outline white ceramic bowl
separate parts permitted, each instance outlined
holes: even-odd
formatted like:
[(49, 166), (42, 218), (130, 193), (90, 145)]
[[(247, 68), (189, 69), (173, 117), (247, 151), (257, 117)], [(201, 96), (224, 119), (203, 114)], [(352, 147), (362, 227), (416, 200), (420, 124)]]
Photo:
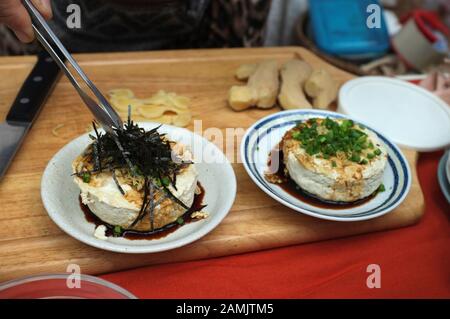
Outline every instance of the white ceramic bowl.
[(411, 175), (408, 163), (401, 150), (385, 137), (362, 122), (356, 121), (354, 122), (364, 125), (376, 134), (388, 153), (388, 163), (383, 176), (383, 183), (386, 190), (378, 194), (369, 201), (354, 207), (343, 209), (322, 208), (303, 201), (285, 191), (278, 185), (270, 183), (263, 177), (268, 169), (268, 160), (269, 154), (281, 140), (285, 133), (299, 122), (315, 117), (322, 118), (329, 117), (333, 119), (350, 118), (347, 116), (333, 112), (314, 110), (298, 110), (282, 111), (271, 115), (260, 120), (248, 129), (241, 143), (241, 156), (245, 169), (254, 182), (267, 194), (284, 205), (296, 211), (319, 218), (337, 221), (357, 221), (371, 219), (385, 214), (393, 210), (406, 198), (411, 186)]
[(356, 120), (363, 121), (389, 138), (398, 145), (420, 151), (433, 151), (450, 146), (450, 107), (440, 98), (420, 86), (401, 80), (378, 76), (363, 77), (348, 81), (341, 88), (339, 92), (338, 112), (346, 114)]
[[(199, 175), (199, 181), (205, 189), (204, 203), (208, 205), (204, 210), (209, 213), (209, 218), (184, 225), (175, 231), (160, 239), (147, 239), (131, 240), (124, 238), (115, 238), (111, 237), (104, 241), (94, 237), (95, 225), (86, 221), (85, 216), (79, 205), (79, 198), (80, 191), (73, 181), (71, 163), (88, 145), (91, 141), (87, 133), (75, 139), (62, 148), (49, 162), (43, 174), (41, 185), (41, 196), (45, 207), (51, 219), (63, 230), (68, 234), (86, 244), (102, 249), (125, 253), (145, 253), (158, 252), (176, 248), (186, 245), (202, 237), (214, 229), (226, 216), (233, 204), (236, 192), (236, 180), (234, 172), (228, 160), (219, 148), (202, 137), (193, 133), (189, 130), (168, 125), (163, 125), (158, 131), (166, 134), (172, 140), (180, 142), (191, 148)], [(139, 123), (140, 127), (149, 130), (160, 124), (154, 123)]]

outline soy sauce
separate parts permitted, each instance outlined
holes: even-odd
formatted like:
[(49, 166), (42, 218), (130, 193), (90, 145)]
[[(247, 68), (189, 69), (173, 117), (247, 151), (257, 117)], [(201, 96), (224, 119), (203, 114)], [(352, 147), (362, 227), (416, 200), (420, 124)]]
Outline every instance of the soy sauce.
[[(202, 210), (205, 206), (203, 202), (205, 191), (203, 187), (200, 183), (196, 183), (200, 191), (199, 194), (195, 194), (194, 197), (193, 203), (190, 209), (185, 212), (180, 218), (184, 219), (182, 225), (176, 221), (172, 223), (168, 224), (161, 228), (146, 232), (127, 230), (124, 231), (121, 237), (131, 240), (140, 240), (144, 239), (149, 240), (160, 239), (174, 232), (179, 228), (186, 224), (200, 220), (196, 218), (191, 218), (192, 213)], [(107, 237), (114, 237), (114, 231), (113, 233), (114, 226), (107, 224), (100, 219), (92, 212), (88, 206), (82, 203), (81, 196), (79, 196), (80, 207), (84, 213), (86, 221), (93, 224), (97, 227), (100, 225), (104, 225), (107, 227), (106, 234)]]

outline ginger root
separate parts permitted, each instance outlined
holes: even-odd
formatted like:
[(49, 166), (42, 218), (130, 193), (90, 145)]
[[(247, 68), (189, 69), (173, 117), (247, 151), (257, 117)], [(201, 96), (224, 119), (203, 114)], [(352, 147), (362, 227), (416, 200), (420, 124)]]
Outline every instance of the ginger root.
[(286, 109), (305, 108), (312, 108), (312, 106), (305, 96), (303, 90), (303, 86), (306, 80), (309, 78), (313, 71), (312, 67), (309, 64), (302, 60), (294, 59), (286, 62), (281, 69), (281, 76), (282, 82), (279, 97), (278, 95), (278, 100), (282, 108)]
[(337, 98), (338, 90), (338, 84), (327, 71), (321, 69), (317, 70), (314, 70), (311, 75), (306, 81), (304, 87), (306, 94), (313, 99), (313, 106), (316, 108), (326, 109)]
[(234, 86), (230, 88), (228, 101), (231, 107), (235, 110), (243, 110), (252, 106), (256, 106), (260, 108), (270, 108), (274, 106), (277, 96), (279, 88), (278, 69), (278, 61), (270, 60), (259, 63), (249, 77), (248, 82), (246, 86)]
[(248, 108), (251, 106), (256, 105), (257, 101), (257, 94), (255, 90), (247, 86), (232, 86), (229, 92), (229, 103), (232, 108), (237, 111), (243, 110)]
[(256, 69), (258, 65), (259, 64), (244, 64), (240, 66), (239, 67), (235, 73), (236, 78), (240, 80), (246, 80), (253, 74)]

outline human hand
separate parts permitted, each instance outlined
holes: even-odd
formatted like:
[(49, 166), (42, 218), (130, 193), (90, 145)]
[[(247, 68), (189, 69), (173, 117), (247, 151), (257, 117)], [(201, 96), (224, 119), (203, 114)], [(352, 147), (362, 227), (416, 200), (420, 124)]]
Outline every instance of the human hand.
[[(31, 23), (31, 19), (26, 9), (22, 4), (20, 0), (0, 0), (0, 24), (4, 24), (14, 31), (19, 40), (26, 43), (31, 42), (34, 38), (34, 34)], [(31, 0), (36, 7), (39, 11), (46, 19), (50, 19), (52, 15), (50, 0)]]

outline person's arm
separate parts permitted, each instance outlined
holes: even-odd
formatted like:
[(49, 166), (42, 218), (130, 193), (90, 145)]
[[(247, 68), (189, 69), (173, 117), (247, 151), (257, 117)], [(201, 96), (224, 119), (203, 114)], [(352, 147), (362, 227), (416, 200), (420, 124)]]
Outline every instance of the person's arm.
[[(4, 24), (13, 30), (19, 40), (26, 43), (30, 42), (34, 39), (34, 35), (31, 24), (31, 20), (28, 13), (22, 4), (20, 0), (0, 0), (0, 24)], [(52, 14), (50, 0), (31, 0), (43, 16), (47, 19), (51, 18)]]

